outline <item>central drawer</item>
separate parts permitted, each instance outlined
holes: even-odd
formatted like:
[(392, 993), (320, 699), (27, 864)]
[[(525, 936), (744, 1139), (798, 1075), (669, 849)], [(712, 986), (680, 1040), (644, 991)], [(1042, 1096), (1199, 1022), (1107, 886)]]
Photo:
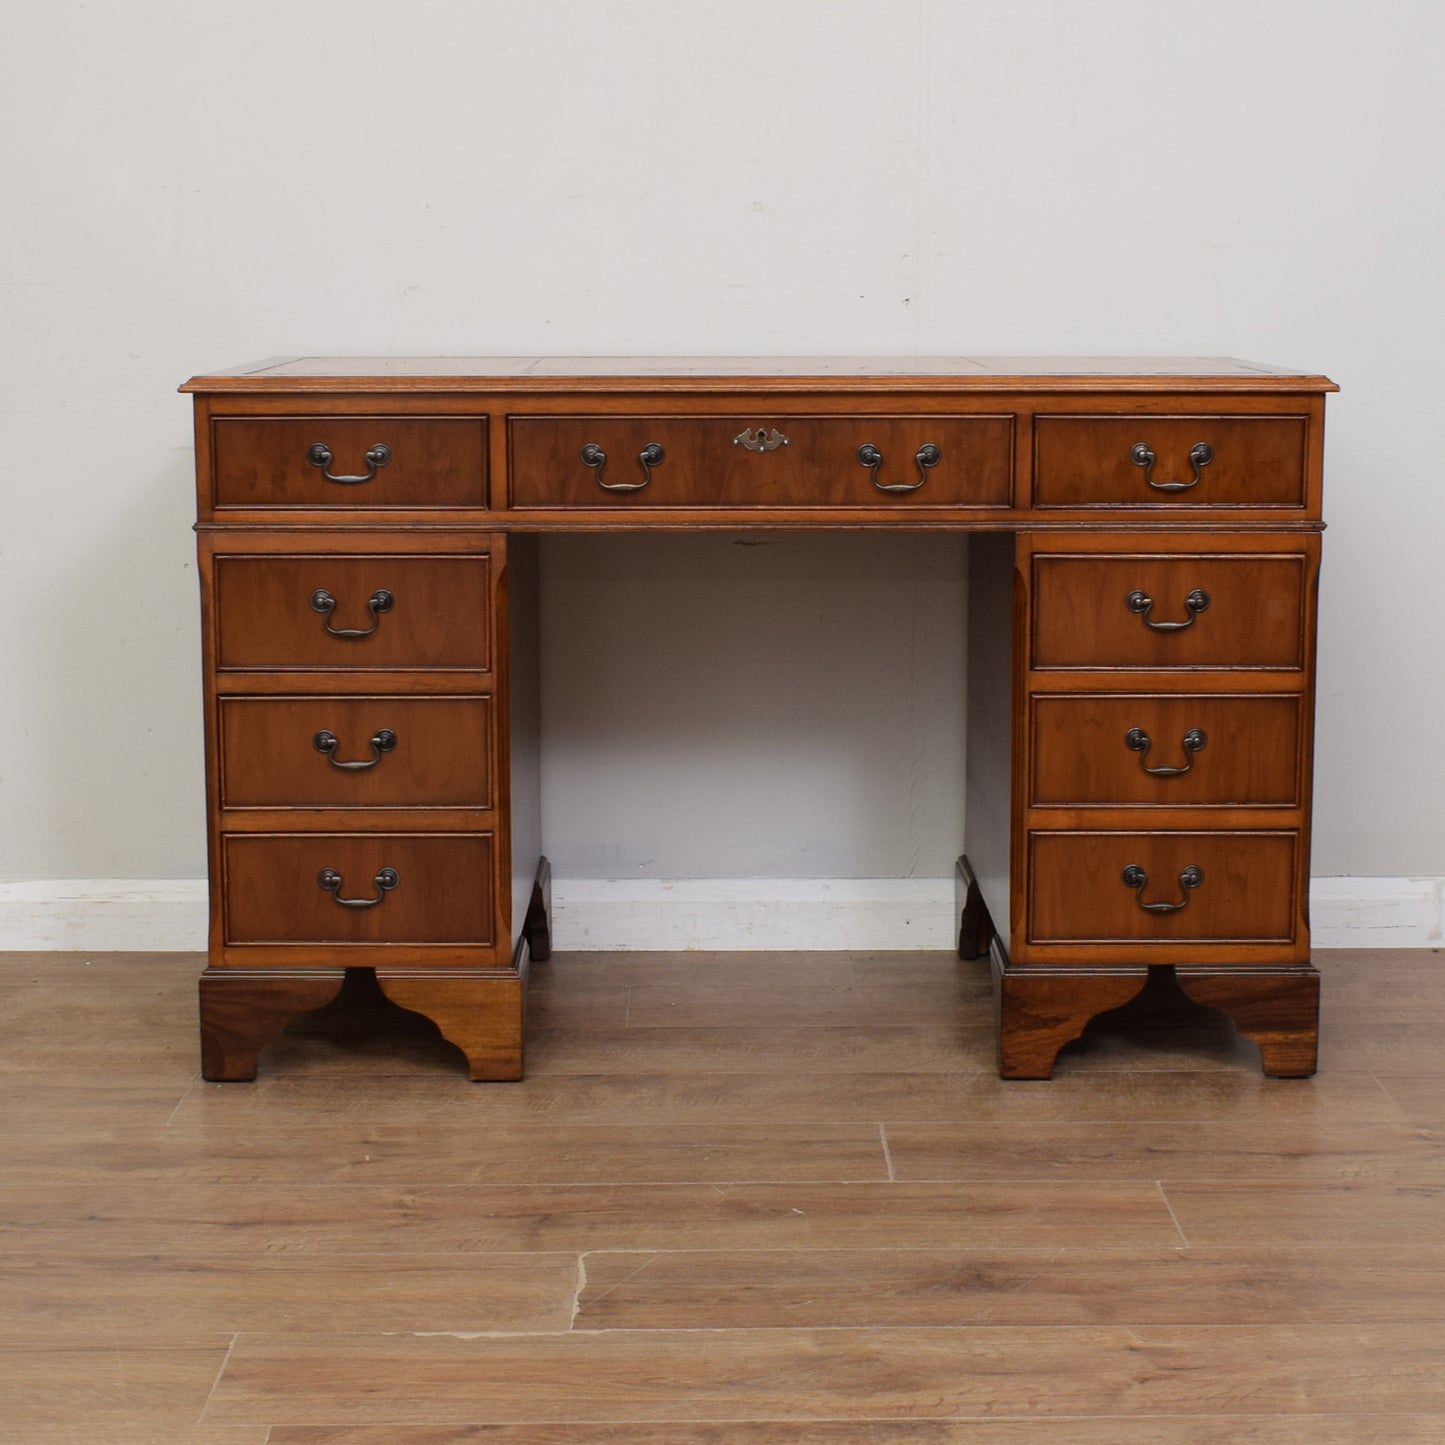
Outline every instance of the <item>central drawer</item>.
[(228, 809), (276, 807), (314, 808), (491, 807), (491, 697), (318, 696), (314, 697), (228, 697), (220, 700), (221, 806)]
[(511, 504), (515, 508), (642, 507), (837, 507), (930, 506), (1008, 508), (1011, 500), (1014, 419), (1006, 415), (938, 416), (808, 416), (761, 414), (705, 417), (575, 416), (510, 418)]
[(226, 939), (229, 944), (388, 944), (491, 943), (493, 938), (492, 839), (488, 834), (311, 834), (303, 835), (233, 835), (223, 838)]
[(488, 556), (316, 555), (221, 555), (215, 561), (218, 663), (220, 669), (441, 669), (485, 669), (489, 668)]

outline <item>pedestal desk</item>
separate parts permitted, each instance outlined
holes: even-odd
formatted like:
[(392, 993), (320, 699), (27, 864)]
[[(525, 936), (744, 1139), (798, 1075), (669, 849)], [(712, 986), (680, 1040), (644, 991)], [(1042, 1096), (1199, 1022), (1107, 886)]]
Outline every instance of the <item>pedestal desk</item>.
[(369, 968), (392, 1001), (432, 1018), (481, 1080), (521, 1077), (527, 967), (549, 951), (549, 872), (541, 856), (536, 645), (537, 535), (555, 530), (944, 529), (978, 534), (971, 541), (965, 858), (959, 861), (959, 952), (992, 960), (1002, 1075), (1041, 1079), (1094, 1014), (1129, 1001), (1155, 968), (1171, 968), (1187, 995), (1222, 1010), (1260, 1046), (1265, 1073), (1303, 1076), (1315, 1070), (1318, 1002), (1307, 920), (1313, 686), (1324, 394), (1336, 388), (1324, 377), (1222, 360), (301, 359), (274, 361), (193, 378), (204, 648), (211, 909), (209, 964), (199, 983), (204, 1075), (209, 1079), (252, 1079), (259, 1050), (296, 1014), (331, 1001), (349, 968)]

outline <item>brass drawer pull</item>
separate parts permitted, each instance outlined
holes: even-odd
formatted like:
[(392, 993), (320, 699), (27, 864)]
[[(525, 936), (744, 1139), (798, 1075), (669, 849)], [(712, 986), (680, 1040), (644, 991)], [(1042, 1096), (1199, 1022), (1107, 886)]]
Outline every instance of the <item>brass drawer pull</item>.
[(663, 446), (654, 442), (644, 446), (637, 456), (643, 472), (643, 480), (635, 483), (609, 483), (604, 480), (604, 469), (607, 459), (605, 451), (597, 443), (589, 443), (583, 446), (580, 453), (580, 459), (584, 465), (595, 470), (598, 485), (606, 490), (614, 492), (634, 492), (642, 489), (650, 483), (653, 468), (662, 464), (665, 459)]
[(338, 905), (350, 908), (367, 908), (376, 906), (384, 901), (386, 893), (396, 888), (401, 880), (397, 871), (390, 867), (383, 867), (374, 875), (373, 882), (378, 891), (375, 898), (342, 898), (339, 891), (343, 884), (343, 877), (337, 870), (328, 867), (320, 870), (317, 880), (319, 887), (332, 894), (334, 900)]
[(1157, 491), (1173, 493), (1191, 489), (1200, 481), (1203, 467), (1209, 465), (1214, 455), (1212, 447), (1206, 442), (1198, 442), (1189, 450), (1188, 459), (1193, 469), (1193, 479), (1187, 482), (1177, 481), (1155, 481), (1152, 477), (1152, 469), (1157, 459), (1154, 450), (1145, 443), (1139, 442), (1131, 448), (1130, 459), (1133, 464), (1144, 469), (1146, 485)]
[(769, 433), (761, 426), (753, 430), (746, 429), (733, 439), (734, 445), (740, 445), (747, 450), (759, 453), (771, 452), (788, 445), (790, 439), (775, 428)]
[(916, 452), (914, 458), (919, 470), (919, 480), (915, 483), (898, 483), (886, 484), (878, 480), (878, 472), (883, 462), (883, 456), (879, 448), (871, 444), (863, 444), (857, 449), (856, 458), (859, 464), (870, 470), (874, 486), (884, 493), (907, 493), (918, 489), (925, 483), (927, 470), (937, 465), (941, 459), (941, 450), (936, 444), (924, 443)]
[(1141, 895), (1149, 880), (1144, 869), (1137, 865), (1129, 865), (1123, 871), (1122, 880), (1126, 886), (1134, 889), (1138, 906), (1146, 911), (1157, 913), (1168, 913), (1181, 910), (1189, 904), (1191, 891), (1198, 888), (1204, 880), (1203, 870), (1193, 865), (1185, 867), (1177, 877), (1184, 892), (1180, 902), (1146, 902)]
[(394, 596), (388, 589), (377, 589), (368, 600), (367, 607), (374, 619), (373, 625), (366, 629), (338, 629), (331, 626), (330, 618), (336, 607), (336, 600), (328, 590), (322, 588), (313, 592), (309, 603), (313, 610), (323, 615), (325, 630), (332, 636), (345, 639), (358, 639), (368, 637), (378, 630), (381, 614), (390, 611), (394, 605)]
[(1183, 621), (1173, 622), (1152, 621), (1150, 615), (1154, 602), (1148, 594), (1139, 590), (1131, 591), (1126, 598), (1126, 605), (1129, 611), (1140, 615), (1148, 628), (1161, 632), (1176, 632), (1192, 626), (1198, 614), (1209, 608), (1211, 600), (1209, 594), (1203, 589), (1197, 588), (1190, 591), (1184, 599), (1184, 606), (1188, 615)]
[(1126, 748), (1140, 754), (1140, 764), (1142, 771), (1152, 776), (1161, 777), (1181, 776), (1190, 772), (1194, 762), (1194, 755), (1204, 749), (1207, 744), (1207, 736), (1201, 728), (1191, 728), (1183, 735), (1182, 746), (1188, 758), (1182, 767), (1147, 765), (1147, 755), (1152, 745), (1149, 735), (1141, 728), (1133, 727), (1126, 734), (1124, 740)]
[(394, 749), (397, 744), (396, 734), (389, 729), (380, 729), (371, 738), (372, 758), (342, 762), (335, 755), (339, 742), (335, 734), (324, 729), (317, 732), (313, 739), (313, 745), (318, 752), (322, 753), (333, 767), (343, 770), (364, 770), (376, 766), (384, 754)]
[(378, 470), (388, 464), (391, 459), (391, 449), (381, 442), (368, 449), (363, 456), (369, 468), (364, 475), (334, 475), (329, 469), (333, 456), (332, 450), (323, 443), (319, 442), (311, 445), (306, 453), (309, 464), (322, 469), (326, 480), (334, 483), (351, 485), (368, 482), (376, 476)]

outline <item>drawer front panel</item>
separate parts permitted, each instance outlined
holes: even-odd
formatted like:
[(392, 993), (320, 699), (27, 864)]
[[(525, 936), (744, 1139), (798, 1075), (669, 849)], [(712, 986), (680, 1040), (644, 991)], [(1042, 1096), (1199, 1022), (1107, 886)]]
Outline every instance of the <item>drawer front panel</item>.
[[(518, 417), (510, 419), (512, 505), (519, 508), (580, 507), (881, 507), (938, 506), (1007, 508), (1011, 500), (1013, 417), (1005, 416), (820, 417), (761, 415), (723, 417)], [(639, 457), (649, 445), (661, 448), (662, 458), (645, 467)], [(878, 464), (858, 459), (862, 446), (876, 449)], [(583, 448), (598, 448), (605, 460), (590, 452), (593, 466), (583, 460)]]
[(1296, 694), (1052, 695), (1034, 697), (1031, 802), (1034, 806), (1172, 806), (1191, 805), (1296, 806), (1299, 801), (1299, 753), (1303, 699)]
[(217, 417), (212, 422), (216, 505), (221, 508), (293, 507), (335, 509), (341, 513), (378, 508), (487, 507), (486, 418), (381, 417), (277, 418)]
[[(353, 834), (233, 835), (223, 839), (227, 943), (423, 944), (448, 943), (488, 944), (493, 938), (491, 835)], [(321, 884), (322, 870), (335, 870), (331, 888)]]
[[(1186, 941), (1290, 942), (1295, 917), (1296, 835), (1292, 832), (1176, 832), (1144, 833), (1098, 832), (1031, 832), (1028, 938), (1035, 943)], [(1190, 868), (1199, 870), (1198, 886), (1188, 887), (1180, 877)], [(1169, 905), (1169, 911), (1147, 909), (1144, 904)], [(1125, 881), (1126, 869), (1139, 869), (1140, 873)]]
[(1307, 419), (1302, 416), (1144, 416), (1120, 417), (1086, 416), (1040, 416), (1036, 418), (1034, 502), (1037, 507), (1130, 507), (1261, 506), (1302, 508), (1307, 501), (1306, 466)]
[(1036, 555), (1033, 563), (1034, 615), (1031, 664), (1038, 669), (1071, 668), (1110, 669), (1229, 668), (1300, 669), (1304, 664), (1306, 563), (1304, 555), (1222, 554), (1141, 555)]
[(224, 555), (215, 561), (218, 665), (222, 669), (426, 669), (445, 668), (486, 670), (489, 666), (488, 625), (489, 563), (487, 556), (323, 555)]
[(233, 697), (220, 700), (221, 800), (225, 808), (288, 807), (313, 808), (359, 807), (491, 807), (491, 700), (488, 696), (419, 698), (326, 696), (293, 698)]

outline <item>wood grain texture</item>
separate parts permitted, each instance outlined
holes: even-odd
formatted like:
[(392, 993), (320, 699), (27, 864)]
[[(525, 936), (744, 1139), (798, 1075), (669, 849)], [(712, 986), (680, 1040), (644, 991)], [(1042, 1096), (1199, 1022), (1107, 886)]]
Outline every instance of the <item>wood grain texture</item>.
[[(1445, 985), (1435, 954), (1326, 953), (1325, 1036), (1359, 1065), (1284, 1084), (1267, 1080), (1229, 1022), (1159, 979), (1064, 1050), (1050, 1087), (999, 1081), (979, 1025), (960, 1071), (956, 1021), (913, 1022), (908, 986), (940, 998), (982, 972), (947, 955), (742, 956), (734, 1005), (719, 990), (725, 955), (561, 955), (538, 974), (555, 1007), (568, 1046), (534, 1050), (550, 1067), (513, 1088), (471, 1089), (432, 1023), (389, 1004), (373, 982), (286, 1026), (255, 1089), (196, 1082), (191, 1024), (194, 957), (0, 956), (8, 1039), (0, 1064), (0, 1440), (165, 1445), (504, 1445), (795, 1445), (1272, 1442), (1438, 1441), (1445, 1418), (1445, 1200), (1437, 1045)], [(852, 1023), (770, 1029), (728, 1021), (749, 1016), (745, 984), (782, 976), (794, 990), (853, 992)], [(644, 989), (717, 1009), (712, 1028), (586, 1024), (589, 1002)], [(769, 1182), (739, 1177), (762, 1167), (790, 1171)]]
[(1262, 1067), (1267, 1076), (1283, 1078), (1308, 1077), (1317, 1068), (1320, 979), (1312, 965), (1259, 972), (1191, 965), (1177, 969), (1175, 976), (1182, 991), (1195, 1002), (1220, 1010), (1260, 1048)]
[[(811, 1420), (805, 1423), (674, 1422), (659, 1426), (636, 1421), (621, 1425), (570, 1422), (562, 1425), (477, 1425), (395, 1427), (278, 1426), (267, 1436), (269, 1445), (1037, 1445), (1044, 1438), (1052, 1445), (1356, 1445), (1377, 1441), (1391, 1445), (1437, 1445), (1445, 1430), (1445, 1415), (1351, 1414), (1273, 1417), (1250, 1413), (1212, 1419), (1191, 1415), (1155, 1415), (1147, 1419), (1050, 1419), (1045, 1430), (1037, 1420), (933, 1422), (882, 1420), (863, 1423)], [(220, 1445), (218, 1440), (198, 1437), (197, 1445)]]
[(1243, 1240), (1280, 1249), (1322, 1246), (1355, 1248), (1408, 1241), (1431, 1241), (1438, 1237), (1439, 1222), (1445, 1209), (1445, 1189), (1438, 1185), (1405, 1183), (1386, 1179), (1295, 1184), (1285, 1194), (1277, 1184), (1262, 1182), (1170, 1182), (1163, 1189), (1186, 1240), (1193, 1246), (1231, 1246)]
[[(171, 1428), (161, 1424), (150, 1425), (106, 1422), (103, 1438), (107, 1445), (268, 1445), (272, 1437), (265, 1427), (231, 1426), (186, 1426)], [(98, 1437), (92, 1425), (37, 1423), (26, 1427), (25, 1435), (19, 1438), (27, 1445), (93, 1445)]]
[(994, 1124), (887, 1124), (886, 1135), (895, 1178), (900, 1180), (1083, 1179), (1184, 1181), (1197, 1180), (1359, 1183), (1369, 1181), (1445, 1186), (1445, 1139), (1410, 1125), (1281, 1122), (1278, 1126), (1195, 1120), (1177, 1123), (1036, 1123), (1004, 1140)]
[[(438, 1186), (421, 1179), (397, 1187), (177, 1181), (139, 1195), (96, 1179), (78, 1184), (14, 1181), (0, 1203), (0, 1255), (58, 1252), (80, 1234), (94, 1253), (188, 1252), (244, 1257), (252, 1253), (488, 1253), (581, 1251), (605, 1249), (787, 1248), (849, 1249), (875, 1247), (881, 1227), (923, 1248), (1042, 1247), (1081, 1243), (1093, 1247), (1170, 1247), (1182, 1239), (1154, 1183), (1044, 1182), (937, 1184), (884, 1183), (501, 1185)], [(448, 1087), (464, 1087), (453, 1073)]]
[[(149, 1110), (155, 1123), (267, 1131), (300, 1117), (367, 1116), (370, 1108), (390, 1122), (449, 1127), (503, 1127), (731, 1123), (794, 1118), (831, 1123), (852, 1121), (981, 1124), (1206, 1122), (1351, 1125), (1425, 1123), (1440, 1129), (1442, 1120), (1415, 1117), (1428, 1106), (1422, 1092), (1417, 1110), (1394, 1098), (1368, 1072), (1326, 1071), (1306, 1086), (1282, 1085), (1244, 1071), (1062, 1072), (1048, 1091), (1015, 1088), (988, 1072), (760, 1070), (756, 1072), (657, 1071), (649, 1073), (529, 1074), (523, 1090), (444, 1093), (428, 1073), (342, 1076), (322, 1072), (318, 1064), (306, 1079), (270, 1067), (251, 1090), (239, 1091), (198, 1082), (188, 1088), (156, 1090)], [(66, 1128), (94, 1128), (112, 1119), (85, 1113), (89, 1086), (44, 1082), (24, 1093)], [(1445, 1092), (1438, 1079), (1426, 1080), (1438, 1110), (1445, 1112)], [(134, 1121), (137, 1105), (128, 1102), (112, 1116)], [(0, 1119), (0, 1138), (8, 1137), (6, 1121)]]
[[(227, 942), (234, 945), (283, 943), (378, 944), (382, 943), (484, 945), (492, 942), (493, 912), (492, 881), (493, 836), (489, 834), (417, 833), (378, 833), (227, 835), (223, 846)], [(317, 880), (326, 869), (342, 875), (338, 889), (323, 888)], [(389, 890), (374, 880), (388, 867), (398, 880)]]
[[(520, 508), (617, 508), (647, 510), (669, 507), (802, 508), (949, 506), (1006, 509), (1012, 500), (1014, 416), (875, 416), (813, 417), (765, 412), (719, 417), (512, 417), (509, 423), (511, 450), (511, 504)], [(884, 457), (876, 480), (886, 485), (913, 485), (921, 480), (914, 453), (927, 444), (942, 453), (915, 491), (882, 494), (856, 454), (863, 445), (874, 445)], [(578, 459), (583, 446), (600, 445), (607, 459), (602, 480), (606, 485), (646, 483), (637, 491), (607, 491), (595, 471)], [(760, 429), (788, 437), (774, 452), (749, 451), (735, 439)], [(650, 443), (662, 446), (664, 456), (648, 477), (636, 458)]]
[[(1030, 878), (1028, 940), (1031, 944), (1121, 942), (1135, 946), (1118, 957), (1138, 962), (1140, 945), (1152, 943), (1291, 943), (1297, 910), (1294, 895), (1298, 839), (1294, 831), (1033, 831), (1029, 834)], [(1196, 888), (1185, 887), (1180, 876), (1194, 866), (1204, 875)], [(1142, 888), (1124, 879), (1126, 869), (1142, 867), (1146, 880)], [(1148, 905), (1167, 905), (1172, 911), (1152, 911)], [(1209, 958), (1208, 949), (1195, 949), (1195, 957)]]
[(199, 998), (202, 1076), (211, 1081), (243, 1082), (255, 1078), (259, 1051), (297, 1016), (331, 1003), (343, 987), (344, 974), (339, 970), (301, 974), (273, 972), (260, 976), (207, 968), (199, 981)]
[[(1307, 418), (1303, 416), (1106, 416), (1040, 415), (1035, 418), (1034, 499), (1035, 507), (1150, 507), (1170, 512), (1189, 507), (1305, 507), (1308, 491), (1306, 469)], [(1197, 482), (1189, 458), (1190, 449), (1202, 441), (1212, 447), (1213, 459), (1199, 469)], [(1134, 445), (1150, 446), (1157, 459), (1148, 473), (1130, 459)], [(1149, 483), (1185, 483), (1189, 490), (1168, 492), (1153, 489)]]
[(35, 1346), (0, 1351), (0, 1400), (4, 1401), (3, 1429), (15, 1441), (31, 1441), (33, 1428), (64, 1423), (90, 1431), (91, 1440), (109, 1440), (112, 1427), (128, 1427), (143, 1419), (160, 1428), (175, 1430), (199, 1423), (231, 1341), (226, 1337), (209, 1338), (181, 1348), (167, 1348), (122, 1339), (100, 1325), (92, 1342), (57, 1347)]
[(575, 1254), (504, 1254), (467, 1259), (464, 1288), (458, 1288), (459, 1263), (455, 1254), (364, 1254), (342, 1250), (298, 1257), (272, 1254), (263, 1248), (248, 1256), (195, 1254), (181, 1248), (150, 1254), (103, 1254), (85, 1257), (0, 1255), (0, 1349), (93, 1346), (99, 1332), (164, 1348), (187, 1348), (206, 1338), (228, 1343), (233, 1332), (249, 1330), (380, 1333), (448, 1329), (464, 1332), (552, 1332), (569, 1329), (576, 1291), (577, 1263)]
[[(211, 420), (215, 503), (218, 508), (310, 507), (336, 509), (339, 517), (376, 508), (421, 509), (450, 506), (487, 507), (486, 418), (380, 416), (304, 418), (230, 416)], [(381, 467), (371, 468), (365, 456), (377, 443), (389, 447), (391, 457)], [(309, 449), (320, 442), (334, 454), (324, 469), (308, 461)], [(372, 479), (357, 483), (334, 483), (325, 476), (362, 476), (374, 469)]]
[(932, 389), (945, 384), (961, 391), (1045, 384), (1049, 390), (1169, 390), (1185, 380), (1193, 388), (1225, 392), (1334, 391), (1336, 386), (1323, 376), (1230, 358), (871, 356), (789, 357), (353, 357), (308, 357), (277, 357), (195, 376), (180, 388), (183, 392), (283, 391), (292, 394), (374, 391), (392, 385), (402, 390), (466, 391), (567, 390), (586, 382), (599, 391), (635, 389), (640, 382), (653, 381), (660, 392), (679, 380), (685, 387), (737, 387), (739, 379), (781, 390), (795, 389), (799, 382), (826, 390), (872, 383), (884, 387), (915, 378)]
[[(1304, 1076), (1315, 1066), (1305, 969), (1314, 625), (1326, 378), (1229, 360), (808, 359), (275, 359), (193, 380), (206, 712), (212, 969), (255, 966), (254, 945), (274, 969), (497, 967), (550, 953), (547, 921), (527, 901), (539, 851), (529, 545), (517, 537), (515, 614), (506, 570), (511, 536), (540, 530), (938, 527), (996, 532), (978, 551), (971, 637), (971, 839), (977, 886), (959, 924), (965, 954), (996, 942), (1013, 964), (1077, 967), (1070, 999), (1061, 974), (1041, 988), (1001, 978), (997, 1027), (1030, 1035), (999, 1043), (1006, 1074), (1042, 1076), (1095, 1008), (1123, 1001), (1092, 966), (1191, 963), (1297, 967), (1290, 989), (1195, 980), (1259, 1044), (1267, 1073)], [(463, 906), (456, 876), (385, 912), (310, 918), (287, 883), (307, 842), (285, 833), (438, 829), (437, 809), (451, 809), (448, 829), (488, 837), (484, 895)], [(423, 700), (477, 691), (484, 675), (496, 710), (449, 766), (317, 779), (301, 760), (321, 697)], [(1193, 696), (1248, 689), (1264, 694), (1251, 709), (1204, 700), (1215, 737), (1259, 734), (1259, 767), (1242, 765), (1240, 748), (1178, 785), (1125, 770), (1092, 698), (1127, 685), (1148, 702), (1154, 730), (1178, 731), (1185, 682)], [(1107, 860), (1140, 805), (1156, 807), (1159, 835), (1212, 829), (1208, 896), (1185, 916), (1127, 912), (1095, 876), (1069, 896), (1081, 855)], [(522, 993), (503, 999), (498, 984), (434, 987), (417, 976), (399, 986), (468, 1056), (473, 1077), (514, 1078), (521, 1072)], [(711, 1004), (628, 992), (625, 1025), (706, 1026)], [(1028, 709), (1067, 687), (1083, 722), (1030, 732)], [(772, 1023), (840, 1023), (860, 1001), (822, 993), (823, 1013), (782, 1013), (766, 989)], [(366, 747), (377, 726), (354, 708), (346, 719)], [(269, 742), (288, 763), (271, 775), (257, 762)], [(237, 751), (238, 722), (263, 725)], [(451, 752), (420, 728), (426, 756)]]
[[(1031, 699), (1031, 746), (1030, 803), (1033, 807), (1107, 806), (1151, 808), (1239, 806), (1293, 808), (1300, 799), (1299, 759), (1303, 699), (1293, 694), (1183, 694), (1047, 694)], [(1192, 753), (1183, 740), (1196, 729), (1205, 735), (1204, 747)], [(1140, 752), (1125, 741), (1134, 729), (1144, 732), (1149, 745)], [(1188, 769), (1180, 775), (1152, 774), (1145, 769)]]
[(376, 980), (382, 992), (395, 1004), (432, 1020), (443, 1037), (463, 1052), (471, 1080), (514, 1081), (522, 1077), (527, 972), (524, 966), (517, 970), (499, 970), (486, 974), (463, 976), (452, 970), (430, 973), (399, 962), (400, 972), (393, 972), (390, 964), (376, 968)]
[[(222, 670), (341, 669), (489, 669), (491, 656), (488, 563), (485, 557), (317, 555), (311, 556), (223, 556), (215, 560), (218, 666)], [(328, 616), (313, 609), (310, 599), (319, 588), (329, 592), (337, 605)], [(367, 603), (379, 590), (391, 593), (391, 609), (374, 614)], [(341, 631), (365, 634), (360, 636), (336, 636)]]
[(1287, 1250), (1256, 1247), (1244, 1241), (1224, 1248), (922, 1251), (901, 1246), (867, 1251), (709, 1251), (587, 1254), (574, 1329), (583, 1330), (915, 1326), (1300, 1324), (1445, 1323), (1445, 1248), (1431, 1244)]
[(1332, 1326), (997, 1327), (988, 1331), (895, 1329), (669, 1331), (485, 1340), (240, 1336), (205, 1413), (209, 1423), (251, 1423), (283, 1416), (297, 1423), (355, 1420), (464, 1421), (757, 1419), (856, 1419), (1031, 1415), (1042, 1421), (1054, 1416), (1261, 1411), (1285, 1414), (1365, 1411), (1445, 1413), (1445, 1324)]
[[(1137, 670), (1186, 668), (1299, 670), (1304, 662), (1306, 563), (1303, 555), (1234, 555), (1206, 550), (1127, 554), (1123, 545), (1119, 555), (1072, 555), (1064, 552), (1035, 555), (1033, 585), (1035, 601), (1032, 664), (1037, 669)], [(1210, 604), (1182, 631), (1158, 631), (1147, 623), (1184, 623), (1191, 617), (1184, 600), (1197, 589), (1207, 593)], [(1128, 608), (1127, 599), (1138, 590), (1154, 602), (1147, 617)]]
[(470, 1126), (372, 1125), (353, 1137), (324, 1137), (306, 1125), (261, 1134), (207, 1123), (197, 1128), (75, 1131), (62, 1139), (13, 1140), (5, 1169), (15, 1183), (119, 1178), (135, 1168), (169, 1184), (245, 1184), (263, 1177), (268, 1184), (403, 1186), (422, 1177), (437, 1186), (504, 1185), (588, 1185), (763, 1181), (882, 1182), (889, 1177), (877, 1123), (791, 1125), (780, 1120), (766, 1124), (621, 1125), (535, 1124), (512, 1128), (480, 1121)]
[(994, 980), (1000, 1077), (1007, 1079), (1049, 1079), (1061, 1048), (1079, 1038), (1090, 1020), (1101, 1013), (1118, 1009), (1135, 999), (1148, 982), (1150, 970), (1144, 965), (1088, 972), (1037, 968), (1010, 968), (996, 946), (990, 959)]
[[(221, 743), (220, 796), (223, 809), (491, 808), (493, 802), (492, 773), (493, 704), (489, 696), (453, 697), (331, 696), (303, 698), (229, 697), (219, 702)], [(317, 733), (332, 732), (338, 744), (329, 756), (314, 745)], [(386, 730), (396, 739), (390, 749), (374, 749), (371, 740)], [(370, 762), (362, 769), (344, 765)]]

